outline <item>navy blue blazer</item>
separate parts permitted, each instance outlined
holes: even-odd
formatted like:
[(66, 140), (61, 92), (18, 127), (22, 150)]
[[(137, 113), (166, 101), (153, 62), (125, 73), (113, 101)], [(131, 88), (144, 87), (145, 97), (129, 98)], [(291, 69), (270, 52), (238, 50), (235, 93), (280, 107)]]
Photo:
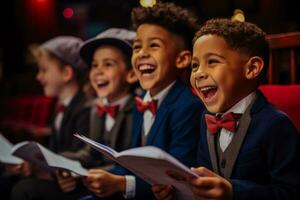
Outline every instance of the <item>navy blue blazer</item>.
[[(196, 96), (192, 94), (191, 89), (178, 81), (172, 86), (172, 87), (159, 107), (155, 120), (148, 135), (146, 145), (150, 145), (158, 147), (166, 151), (186, 165), (189, 166), (195, 166), (196, 162), (196, 156), (199, 137), (201, 113), (203, 112), (204, 106)], [(141, 133), (143, 121), (143, 113), (139, 112), (135, 107), (133, 114), (133, 124), (132, 143), (131, 147), (137, 147), (141, 146)], [(153, 197), (152, 194), (150, 185), (136, 177), (136, 199), (144, 199)], [(119, 166), (110, 172), (121, 175), (132, 174)]]
[[(232, 171), (229, 177), (233, 187), (233, 195), (234, 199), (251, 200), (265, 199), (280, 200), (300, 200), (300, 138), (296, 128), (286, 114), (277, 109), (269, 103), (259, 90), (257, 97), (250, 111), (251, 120), (233, 166)], [(198, 152), (198, 166), (204, 166), (213, 170), (212, 162), (207, 141), (206, 126), (205, 121), (201, 120), (201, 134)], [(204, 113), (202, 118), (204, 120)]]

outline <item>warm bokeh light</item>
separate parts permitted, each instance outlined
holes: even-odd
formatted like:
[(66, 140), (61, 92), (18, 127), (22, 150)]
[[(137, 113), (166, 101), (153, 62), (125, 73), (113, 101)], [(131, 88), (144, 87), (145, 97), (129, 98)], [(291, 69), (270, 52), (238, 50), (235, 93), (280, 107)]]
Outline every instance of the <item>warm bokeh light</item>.
[(232, 15), (231, 20), (236, 21), (244, 22), (245, 21), (245, 17), (244, 12), (240, 9), (235, 9), (234, 12), (233, 17)]
[(151, 7), (155, 5), (156, 4), (156, 0), (140, 0), (140, 5), (144, 7)]
[(65, 8), (63, 11), (63, 16), (67, 19), (68, 19), (72, 18), (74, 14), (74, 10), (72, 8), (68, 7), (69, 8)]
[(26, 18), (25, 18), (27, 26), (26, 29), (28, 28), (30, 30), (31, 27), (34, 28), (36, 34), (45, 36), (52, 32), (56, 29), (57, 24), (56, 11), (56, 0), (24, 0), (24, 7), (25, 11), (24, 11)]

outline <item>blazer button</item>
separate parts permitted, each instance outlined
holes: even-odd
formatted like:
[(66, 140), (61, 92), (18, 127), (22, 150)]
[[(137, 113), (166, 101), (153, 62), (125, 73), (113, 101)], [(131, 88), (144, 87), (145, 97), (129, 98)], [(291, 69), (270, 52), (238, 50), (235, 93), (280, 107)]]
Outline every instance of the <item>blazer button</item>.
[(221, 168), (225, 168), (226, 164), (226, 160), (223, 159), (221, 162)]

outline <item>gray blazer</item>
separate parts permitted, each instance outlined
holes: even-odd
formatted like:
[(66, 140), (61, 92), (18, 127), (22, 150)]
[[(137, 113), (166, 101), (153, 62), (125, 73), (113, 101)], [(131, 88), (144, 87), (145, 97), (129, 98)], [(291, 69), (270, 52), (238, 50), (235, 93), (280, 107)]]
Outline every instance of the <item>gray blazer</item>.
[[(102, 139), (105, 133), (109, 135), (110, 144), (105, 144), (118, 151), (121, 151), (129, 148), (131, 140), (132, 125), (132, 121), (133, 97), (130, 97), (129, 101), (126, 104), (123, 109), (118, 112), (115, 123), (113, 127), (110, 132), (106, 133), (104, 127), (105, 118), (97, 116), (97, 110), (95, 105), (93, 105), (90, 111), (90, 126), (89, 128), (90, 132), (88, 137), (98, 142), (103, 143)], [(107, 166), (112, 166), (113, 162), (105, 158), (98, 152), (87, 145), (76, 152), (66, 152), (65, 151), (63, 155), (71, 159), (79, 160), (83, 166), (87, 168), (98, 167), (104, 168)]]

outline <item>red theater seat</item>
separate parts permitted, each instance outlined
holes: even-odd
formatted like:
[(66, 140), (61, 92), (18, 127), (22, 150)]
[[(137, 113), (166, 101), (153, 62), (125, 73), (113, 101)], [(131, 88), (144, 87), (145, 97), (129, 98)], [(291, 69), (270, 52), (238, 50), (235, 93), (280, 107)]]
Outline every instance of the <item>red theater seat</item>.
[(47, 127), (49, 123), (50, 117), (53, 111), (55, 100), (51, 98), (43, 96), (21, 96), (19, 97), (15, 97), (11, 98), (7, 104), (6, 113), (4, 120), (2, 121), (2, 125), (10, 128), (19, 130), (22, 129), (30, 130), (33, 128), (43, 128)]
[(268, 99), (271, 103), (281, 110), (288, 114), (290, 118), (291, 118), (300, 133), (300, 85), (261, 85), (260, 89)]

